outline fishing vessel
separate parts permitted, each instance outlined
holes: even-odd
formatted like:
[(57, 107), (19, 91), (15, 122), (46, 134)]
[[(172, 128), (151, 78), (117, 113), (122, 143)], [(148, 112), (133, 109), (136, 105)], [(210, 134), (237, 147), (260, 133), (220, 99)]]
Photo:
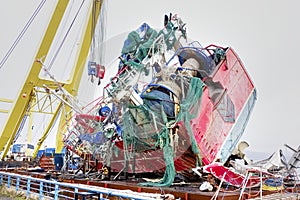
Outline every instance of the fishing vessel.
[[(95, 40), (94, 33), (101, 6), (101, 1), (94, 1), (91, 7), (93, 11), (90, 17), (78, 54), (72, 81), (68, 82), (58, 81), (43, 58), (51, 47), (48, 41), (54, 39), (53, 31), (58, 29), (58, 23), (62, 18), (62, 11), (67, 8), (67, 2), (59, 1), (33, 65), (24, 85), (19, 94), (18, 100), (14, 105), (0, 139), (0, 147), (4, 149), (1, 154), (3, 160), (10, 146), (19, 135), (18, 127), (29, 112), (33, 112), (36, 108), (52, 114), (45, 132), (35, 146), (33, 158), (35, 157), (58, 116), (63, 116), (60, 121), (53, 167), (46, 170), (60, 172), (62, 179), (70, 181), (80, 173), (83, 178), (91, 178), (96, 181), (111, 181), (118, 185), (122, 174), (125, 180), (133, 179), (138, 188), (146, 186), (161, 187), (173, 187), (177, 180), (201, 180), (201, 187), (197, 186), (197, 190), (206, 191), (219, 191), (223, 182), (234, 188), (243, 188), (243, 191), (233, 195), (235, 199), (248, 189), (257, 187), (274, 175), (268, 171), (251, 167), (243, 166), (246, 173), (229, 168), (232, 155), (244, 160), (244, 155), (242, 151), (235, 152), (256, 102), (256, 89), (250, 76), (238, 55), (232, 47), (213, 44), (206, 46), (188, 37), (186, 25), (178, 15), (170, 13), (164, 16), (164, 22), (161, 28), (155, 29), (145, 22), (129, 33), (124, 40), (122, 48), (114, 58), (118, 61), (106, 66), (92, 56), (87, 60), (88, 54), (95, 55)], [(101, 95), (83, 106), (76, 99), (83, 66), (88, 70), (84, 76), (89, 76), (93, 83), (98, 85)], [(204, 177), (211, 180), (217, 179), (218, 185), (207, 181), (202, 182)], [(37, 75), (42, 70), (49, 78), (43, 79)], [(109, 69), (117, 69), (115, 74), (109, 73)], [(121, 188), (126, 187), (131, 182), (125, 182)], [(211, 197), (211, 193), (197, 195)], [(214, 177), (209, 179), (208, 173)], [(20, 109), (24, 112), (15, 112)], [(42, 92), (44, 96), (38, 96)]]
[[(216, 161), (225, 163), (236, 146), (243, 133), (256, 99), (256, 91), (253, 83), (242, 62), (234, 50), (230, 47), (222, 47), (213, 44), (203, 48), (198, 41), (193, 41), (187, 38), (185, 24), (177, 15), (165, 15), (164, 25), (161, 30), (156, 30), (146, 23), (142, 24), (138, 29), (129, 33), (119, 56), (118, 71), (103, 88), (103, 96), (89, 105), (83, 113), (76, 113), (70, 121), (67, 132), (64, 137), (65, 146), (70, 150), (85, 155), (91, 155), (91, 159), (98, 160), (98, 168), (106, 167), (113, 172), (140, 173), (165, 171), (167, 179), (163, 184), (170, 185), (175, 177), (176, 172), (185, 171), (200, 165), (206, 165)], [(105, 71), (102, 65), (89, 62), (89, 75), (103, 80)]]

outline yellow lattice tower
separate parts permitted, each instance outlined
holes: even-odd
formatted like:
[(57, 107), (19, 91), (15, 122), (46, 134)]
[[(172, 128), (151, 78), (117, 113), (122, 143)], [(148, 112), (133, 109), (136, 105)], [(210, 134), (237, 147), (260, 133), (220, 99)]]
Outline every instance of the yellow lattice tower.
[[(68, 83), (60, 84), (58, 85), (56, 81), (47, 80), (39, 78), (39, 74), (42, 68), (41, 63), (36, 61), (48, 54), (49, 50), (59, 26), (60, 22), (61, 22), (69, 2), (68, 0), (59, 0), (57, 4), (42, 41), (26, 79), (20, 91), (16, 100), (13, 104), (12, 109), (8, 111), (8, 118), (3, 129), (0, 139), (0, 151), (2, 151), (2, 160), (5, 158), (14, 139), (24, 117), (27, 112), (37, 112), (42, 113), (47, 111), (47, 114), (51, 114), (51, 118), (43, 134), (35, 148), (33, 157), (35, 157), (57, 117), (63, 113), (59, 111), (63, 105), (66, 105), (66, 113), (70, 113), (71, 107), (63, 101), (67, 101), (63, 95), (58, 98), (50, 98), (51, 94), (48, 89), (57, 89), (57, 87), (61, 87), (72, 96), (77, 96), (81, 77), (85, 66), (90, 47), (95, 26), (93, 21), (97, 21), (99, 16), (102, 2), (101, 0), (93, 0), (93, 12), (90, 12), (88, 21), (85, 27), (85, 31), (75, 64), (73, 67), (73, 73)], [(63, 148), (62, 135), (58, 129), (56, 140), (56, 152), (60, 153)], [(33, 106), (29, 109), (31, 102), (36, 100), (37, 109), (33, 111)], [(59, 127), (61, 127), (66, 123), (64, 117), (61, 117)], [(40, 99), (35, 99), (38, 94), (42, 94)], [(58, 103), (57, 99), (61, 100)], [(4, 109), (3, 112), (7, 112)]]

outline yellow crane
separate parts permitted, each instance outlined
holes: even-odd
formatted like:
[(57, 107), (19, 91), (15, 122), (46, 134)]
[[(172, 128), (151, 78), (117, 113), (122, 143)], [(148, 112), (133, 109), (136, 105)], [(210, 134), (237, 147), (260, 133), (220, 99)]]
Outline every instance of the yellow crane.
[[(72, 109), (65, 94), (59, 94), (53, 95), (57, 89), (57, 88), (62, 89), (72, 96), (77, 96), (80, 82), (86, 62), (95, 28), (95, 21), (97, 21), (101, 10), (102, 0), (92, 0), (92, 4), (87, 21), (82, 41), (79, 48), (78, 47), (77, 57), (73, 68), (71, 77), (68, 83), (60, 83), (56, 81), (39, 78), (39, 74), (43, 67), (41, 58), (45, 57), (49, 52), (50, 47), (54, 39), (56, 33), (61, 22), (69, 2), (68, 0), (58, 0), (57, 4), (36, 55), (29, 72), (22, 87), (19, 92), (17, 97), (10, 110), (4, 110), (1, 112), (8, 112), (8, 117), (0, 137), (0, 143), (1, 159), (3, 160), (6, 156), (24, 117), (29, 112), (36, 112), (50, 114), (51, 118), (48, 123), (47, 127), (35, 147), (33, 156), (35, 157), (37, 153), (47, 136), (56, 118), (64, 113), (60, 111), (63, 105), (65, 108), (65, 113), (70, 113), (71, 109)], [(60, 153), (63, 148), (62, 135), (58, 129), (56, 140), (56, 152)], [(64, 117), (60, 117), (59, 127), (62, 127), (66, 122)], [(11, 100), (1, 99), (5, 102), (11, 102)]]

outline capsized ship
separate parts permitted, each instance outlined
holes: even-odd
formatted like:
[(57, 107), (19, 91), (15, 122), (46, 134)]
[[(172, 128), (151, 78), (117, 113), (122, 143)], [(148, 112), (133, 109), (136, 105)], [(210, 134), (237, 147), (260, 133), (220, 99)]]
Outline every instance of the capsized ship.
[[(243, 133), (256, 100), (256, 89), (241, 60), (232, 48), (213, 45), (202, 47), (199, 42), (188, 39), (185, 24), (177, 15), (165, 15), (164, 26), (161, 30), (155, 30), (146, 23), (142, 24), (138, 29), (129, 33), (119, 56), (118, 71), (116, 75), (110, 78), (110, 83), (103, 87), (103, 96), (88, 105), (83, 112), (75, 114), (70, 120), (67, 126), (68, 130), (64, 136), (64, 142), (67, 148), (81, 155), (88, 155), (98, 169), (106, 168), (113, 172), (143, 173), (150, 172), (165, 172), (164, 177), (160, 182), (155, 184), (161, 186), (172, 184), (176, 173), (186, 171), (196, 166), (203, 166), (216, 162), (225, 163), (240, 139)], [(89, 64), (89, 75), (95, 78), (104, 79), (105, 67), (92, 61)]]

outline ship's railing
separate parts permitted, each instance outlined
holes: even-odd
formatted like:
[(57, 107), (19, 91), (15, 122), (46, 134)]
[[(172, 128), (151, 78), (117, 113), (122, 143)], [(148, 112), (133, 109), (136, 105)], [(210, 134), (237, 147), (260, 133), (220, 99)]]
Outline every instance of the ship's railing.
[(23, 193), (28, 198), (48, 199), (52, 199), (56, 200), (61, 199), (84, 199), (88, 198), (91, 199), (106, 200), (117, 197), (121, 198), (139, 200), (149, 200), (166, 199), (166, 195), (162, 195), (153, 193), (146, 193), (136, 192), (129, 190), (119, 190), (107, 188), (88, 185), (80, 184), (69, 183), (59, 182), (55, 180), (49, 180), (11, 173), (5, 172), (0, 172), (0, 186), (5, 187), (10, 191), (14, 191)]

